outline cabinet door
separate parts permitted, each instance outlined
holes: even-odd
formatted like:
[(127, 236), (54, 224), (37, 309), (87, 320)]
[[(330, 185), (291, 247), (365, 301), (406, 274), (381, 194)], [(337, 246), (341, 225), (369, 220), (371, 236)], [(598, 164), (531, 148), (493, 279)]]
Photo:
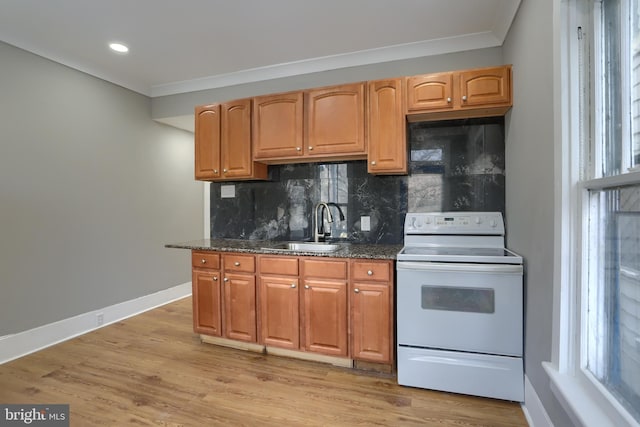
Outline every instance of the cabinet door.
[(306, 95), (306, 121), (305, 141), (308, 156), (325, 156), (329, 154), (351, 154), (363, 159), (366, 155), (365, 130), (365, 122), (364, 83), (358, 83), (308, 91)]
[(215, 336), (222, 336), (221, 319), (220, 292), (220, 271), (196, 270), (194, 268), (192, 276), (192, 292), (194, 332)]
[(224, 325), (225, 337), (237, 340), (251, 342), (256, 342), (256, 298), (255, 275), (225, 273), (223, 282), (224, 284)]
[(478, 69), (463, 71), (459, 73), (459, 79), (461, 102), (461, 108), (473, 108), (481, 106), (489, 106), (497, 104), (511, 105), (511, 66), (503, 66), (501, 67)]
[(347, 282), (327, 281), (312, 279), (305, 279), (303, 293), (303, 326), (305, 349), (309, 351), (336, 356), (348, 356), (347, 291)]
[(260, 276), (260, 343), (264, 345), (292, 349), (299, 349), (299, 310), (298, 277), (278, 277)]
[(221, 109), (221, 133), (222, 147), (221, 154), (223, 166), (223, 174), (225, 178), (243, 178), (250, 177), (252, 173), (251, 132), (251, 110), (250, 99), (245, 99), (222, 104)]
[(453, 73), (447, 72), (445, 73), (439, 73), (409, 77), (406, 79), (407, 85), (407, 111), (444, 110), (453, 108)]
[(407, 153), (406, 124), (404, 110), (403, 83), (401, 79), (373, 81), (368, 83), (368, 136), (369, 140), (368, 151), (368, 172), (372, 174), (407, 174)]
[(352, 332), (352, 358), (381, 363), (389, 363), (391, 359), (392, 346), (391, 337), (391, 298), (389, 285), (381, 283), (352, 283), (351, 308)]
[(221, 122), (219, 105), (206, 105), (208, 106), (197, 107), (195, 111), (195, 180), (209, 180), (221, 177), (220, 146), (220, 124)]
[(270, 160), (284, 158), (299, 157), (303, 155), (303, 92), (292, 92), (288, 93), (257, 97), (253, 99), (253, 132), (254, 158), (260, 160)]

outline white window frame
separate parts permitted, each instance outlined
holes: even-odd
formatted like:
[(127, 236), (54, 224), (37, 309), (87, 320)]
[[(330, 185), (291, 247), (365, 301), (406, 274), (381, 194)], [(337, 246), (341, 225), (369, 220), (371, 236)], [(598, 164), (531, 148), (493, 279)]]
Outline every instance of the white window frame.
[[(596, 176), (595, 164), (601, 164), (598, 151), (592, 146), (588, 152), (594, 154), (589, 171), (580, 161), (587, 158), (582, 138), (582, 129), (599, 126), (596, 120), (586, 127), (584, 122), (589, 116), (582, 116), (579, 107), (581, 84), (577, 65), (580, 60), (578, 30), (580, 26), (587, 38), (593, 40), (589, 35), (594, 27), (590, 11), (585, 10), (583, 0), (562, 0), (554, 2), (554, 94), (554, 104), (557, 119), (554, 125), (555, 153), (555, 172), (558, 177), (555, 195), (555, 210), (554, 307), (552, 361), (542, 363), (550, 378), (551, 389), (574, 423), (585, 426), (638, 426), (639, 424), (592, 374), (585, 369), (586, 343), (585, 335), (587, 320), (583, 310), (587, 302), (582, 278), (588, 276), (581, 260), (587, 248), (583, 238), (587, 232), (587, 222), (589, 207), (588, 191), (640, 182), (640, 171), (606, 178), (584, 180), (585, 176), (592, 177)], [(592, 86), (589, 91), (592, 100), (598, 96), (598, 91)], [(592, 129), (590, 134), (599, 135), (599, 129)], [(596, 70), (595, 75), (603, 75)]]

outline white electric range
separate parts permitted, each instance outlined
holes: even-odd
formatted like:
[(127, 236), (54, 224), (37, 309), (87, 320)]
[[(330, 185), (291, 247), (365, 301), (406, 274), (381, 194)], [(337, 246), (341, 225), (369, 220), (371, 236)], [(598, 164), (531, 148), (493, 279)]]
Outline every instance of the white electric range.
[(447, 212), (443, 213), (407, 213), (404, 227), (404, 246), (397, 256), (397, 323), (398, 383), (402, 385), (517, 401), (524, 401), (523, 346), (523, 274), (522, 257), (505, 248), (504, 223), (501, 212)]

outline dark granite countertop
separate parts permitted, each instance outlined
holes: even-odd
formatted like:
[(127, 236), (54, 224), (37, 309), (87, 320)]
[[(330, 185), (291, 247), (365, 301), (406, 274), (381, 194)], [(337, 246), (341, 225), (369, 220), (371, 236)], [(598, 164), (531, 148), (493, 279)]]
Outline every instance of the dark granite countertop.
[(203, 250), (225, 252), (251, 253), (254, 254), (270, 254), (343, 258), (389, 259), (395, 260), (398, 252), (402, 249), (402, 245), (376, 244), (341, 243), (341, 248), (336, 251), (330, 252), (316, 252), (264, 249), (282, 242), (262, 240), (220, 239), (200, 239), (185, 242), (165, 245), (168, 248), (173, 248), (195, 250)]

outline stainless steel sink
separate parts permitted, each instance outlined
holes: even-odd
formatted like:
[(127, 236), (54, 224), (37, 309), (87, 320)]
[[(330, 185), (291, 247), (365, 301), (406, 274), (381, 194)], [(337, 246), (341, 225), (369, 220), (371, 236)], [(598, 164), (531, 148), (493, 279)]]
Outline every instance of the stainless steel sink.
[(332, 252), (336, 251), (341, 248), (340, 244), (321, 242), (285, 242), (283, 243), (278, 243), (262, 248), (264, 250), (289, 251), (296, 252), (294, 251), (303, 252)]

